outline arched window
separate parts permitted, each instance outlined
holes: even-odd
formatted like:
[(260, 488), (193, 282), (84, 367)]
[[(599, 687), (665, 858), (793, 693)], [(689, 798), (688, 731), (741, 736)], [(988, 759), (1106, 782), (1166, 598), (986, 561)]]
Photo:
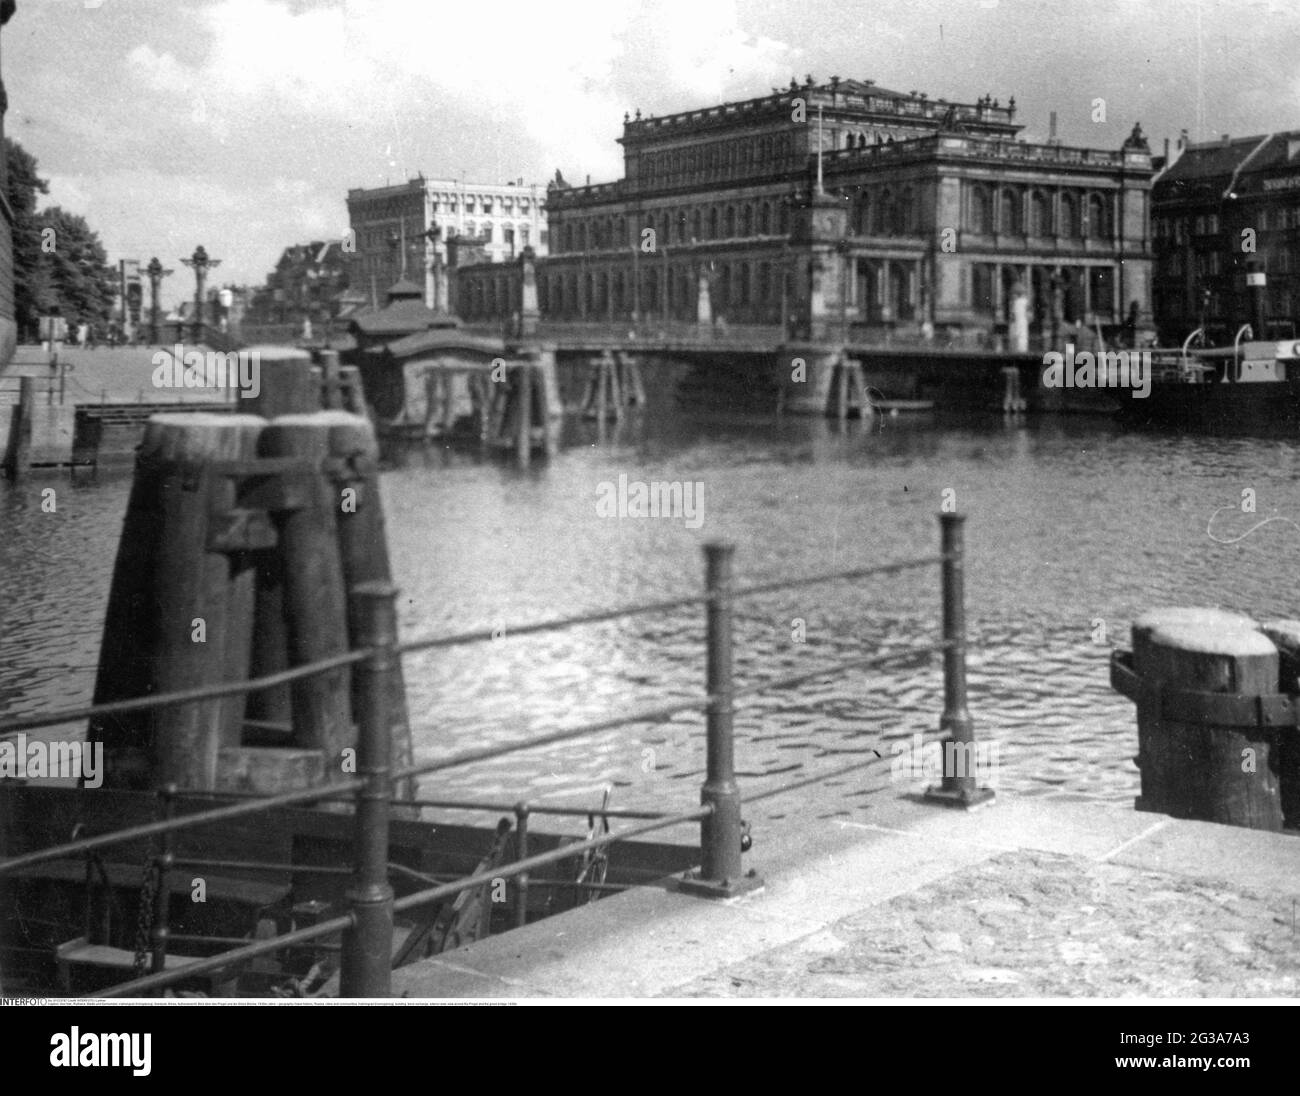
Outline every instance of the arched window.
[(1021, 197), (1019, 192), (1011, 188), (1004, 188), (1001, 193), (1001, 220), (999, 228), (1003, 234), (1018, 235), (1022, 233), (1021, 216)]
[(725, 238), (733, 238), (736, 234), (735, 230), (736, 226), (736, 218), (734, 206), (728, 206), (725, 212)]
[(891, 216), (892, 194), (887, 188), (881, 194), (875, 206), (873, 213), (873, 235), (884, 235), (892, 232)]
[(714, 207), (709, 210), (709, 230), (708, 234), (709, 238), (714, 239), (718, 238), (718, 209)]
[(747, 203), (743, 208), (742, 215), (742, 236), (749, 237), (753, 235), (753, 231), (754, 213), (752, 204)]
[(1030, 212), (1029, 235), (1037, 237), (1047, 235), (1051, 232), (1049, 211), (1046, 197), (1041, 191), (1035, 190), (1030, 194)]
[(763, 235), (768, 235), (771, 231), (771, 208), (770, 203), (765, 201), (760, 207), (759, 222), (759, 232)]
[(766, 262), (760, 262), (758, 266), (757, 279), (757, 298), (759, 303), (764, 303), (768, 301), (770, 296), (770, 264)]
[(988, 190), (982, 186), (974, 186), (971, 191), (970, 210), (970, 226), (973, 234), (989, 234), (992, 230), (992, 214), (990, 196)]
[(1110, 233), (1109, 221), (1106, 201), (1102, 195), (1095, 193), (1089, 196), (1088, 205), (1089, 236), (1094, 237), (1108, 237)]
[(739, 303), (743, 305), (749, 304), (750, 300), (750, 265), (747, 263), (741, 263), (739, 270)]
[(700, 209), (693, 210), (691, 221), (691, 238), (697, 240), (701, 238), (701, 229), (702, 215)]
[(778, 235), (786, 235), (789, 230), (789, 214), (787, 205), (783, 201), (778, 203), (777, 210), (777, 231)]
[(1061, 195), (1060, 202), (1060, 235), (1069, 238), (1073, 238), (1079, 235), (1078, 203), (1074, 193), (1066, 192)]
[(869, 235), (871, 226), (870, 221), (871, 206), (869, 192), (864, 189), (860, 191), (853, 203), (851, 214), (850, 229), (854, 235)]
[(900, 227), (902, 231), (909, 234), (915, 232), (917, 227), (917, 214), (915, 193), (911, 187), (907, 187), (902, 192), (899, 216)]

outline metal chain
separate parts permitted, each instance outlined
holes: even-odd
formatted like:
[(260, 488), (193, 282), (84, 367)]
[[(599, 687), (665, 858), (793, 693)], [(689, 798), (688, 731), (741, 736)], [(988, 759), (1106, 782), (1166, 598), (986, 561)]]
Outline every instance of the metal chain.
[(153, 920), (155, 898), (159, 882), (160, 873), (155, 855), (155, 847), (152, 841), (145, 860), (141, 886), (135, 942), (135, 953), (133, 965), (133, 976), (137, 978), (147, 974), (151, 965)]

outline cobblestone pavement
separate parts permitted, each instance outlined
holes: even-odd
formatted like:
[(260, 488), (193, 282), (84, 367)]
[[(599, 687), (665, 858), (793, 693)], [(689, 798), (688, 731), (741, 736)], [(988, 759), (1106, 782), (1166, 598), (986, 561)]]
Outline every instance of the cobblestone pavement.
[(1294, 997), (1300, 968), (1300, 936), (1295, 899), (1067, 855), (1017, 850), (832, 923), (827, 928), (672, 989), (674, 997), (1187, 997)]

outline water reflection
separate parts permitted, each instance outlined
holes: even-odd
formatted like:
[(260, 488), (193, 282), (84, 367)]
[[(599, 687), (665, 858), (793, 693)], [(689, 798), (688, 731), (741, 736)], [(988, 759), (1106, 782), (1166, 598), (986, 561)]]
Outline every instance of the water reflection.
[[(704, 540), (732, 540), (740, 577), (793, 575), (934, 551), (940, 500), (950, 490), (968, 520), (972, 700), (979, 732), (1001, 742), (1001, 786), (1032, 794), (1068, 792), (1125, 801), (1136, 793), (1132, 707), (1108, 688), (1107, 645), (1093, 642), (1098, 626), (1122, 644), (1132, 617), (1153, 604), (1217, 604), (1262, 616), (1300, 615), (1289, 571), (1297, 531), (1279, 522), (1226, 545), (1206, 535), (1212, 514), (1254, 490), (1258, 515), (1220, 512), (1214, 531), (1228, 537), (1272, 513), (1300, 521), (1296, 449), (1286, 441), (1126, 433), (1098, 419), (910, 416), (842, 423), (762, 414), (724, 416), (655, 406), (609, 426), (602, 445), (595, 422), (567, 421), (557, 458), (521, 470), (474, 449), (410, 448), (382, 479), (405, 635), (509, 624), (699, 589)], [(701, 614), (682, 612), (414, 656), (406, 670), (420, 757), (431, 757), (691, 695), (703, 686)], [(56, 479), (0, 488), (5, 558), (0, 594), (4, 641), (0, 701), (10, 715), (89, 699), (101, 617), (129, 480), (107, 476), (83, 486)], [(808, 810), (830, 817), (871, 811), (867, 788), (887, 781), (894, 744), (935, 728), (940, 707), (939, 664), (927, 659), (887, 675), (858, 673), (823, 680), (799, 692), (748, 699), (737, 717), (738, 755), (747, 790), (765, 788), (856, 757), (883, 756), (871, 772), (754, 807), (754, 819)], [(893, 650), (934, 638), (938, 615), (937, 575), (931, 572), (773, 594), (743, 605), (736, 629), (738, 679), (767, 680), (873, 649)], [(693, 805), (703, 767), (700, 717), (687, 715), (439, 775), (437, 794), (591, 798), (610, 781), (622, 806)], [(623, 475), (641, 481), (701, 483), (705, 518), (699, 530), (678, 519), (603, 518), (596, 509), (600, 486)], [(56, 514), (41, 512), (39, 488), (53, 485), (59, 494)], [(795, 621), (802, 621), (807, 642), (794, 642)]]

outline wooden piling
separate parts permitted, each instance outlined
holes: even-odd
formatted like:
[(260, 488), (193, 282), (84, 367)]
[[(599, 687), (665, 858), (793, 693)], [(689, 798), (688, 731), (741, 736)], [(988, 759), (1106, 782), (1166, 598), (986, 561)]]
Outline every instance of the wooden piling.
[(321, 375), (320, 379), (323, 391), (322, 405), (325, 409), (334, 410), (345, 409), (339, 351), (323, 349), (316, 352)]
[(13, 413), (8, 447), (5, 457), (5, 470), (11, 478), (18, 480), (30, 469), (30, 456), (35, 400), (35, 378), (21, 375), (19, 401)]
[[(283, 608), (288, 631), (288, 662), (294, 667), (348, 651), (346, 593), (338, 539), (339, 500), (333, 485), (321, 471), (305, 480), (304, 506), (275, 514), (283, 572)], [(349, 672), (341, 667), (294, 683), (291, 687), (295, 747), (324, 751), (327, 780), (342, 778), (341, 751), (353, 745)], [(344, 412), (317, 411), (311, 414), (282, 415), (265, 426), (257, 452), (264, 457), (298, 457), (321, 468), (330, 451), (330, 431), (341, 418), (348, 422), (354, 417)]]
[[(328, 456), (349, 472), (334, 483), (335, 507), (338, 514), (338, 542), (345, 586), (349, 593), (348, 632), (352, 648), (364, 646), (365, 621), (358, 616), (354, 594), (360, 586), (391, 586), (392, 574), (377, 470), (379, 447), (371, 423), (366, 418), (341, 412), (318, 416), (328, 433)], [(399, 658), (389, 675), (390, 693), (387, 709), (394, 762), (398, 767), (413, 764), (413, 748), (402, 668)], [(352, 709), (359, 715), (362, 710), (357, 674), (353, 676)], [(415, 798), (416, 779), (408, 778), (402, 789), (402, 798)], [(344, 495), (351, 488), (353, 496)]]
[(304, 413), (322, 409), (322, 399), (320, 374), (315, 371), (309, 353), (295, 348), (268, 347), (255, 350), (260, 389), (255, 396), (241, 390), (238, 409), (242, 413), (256, 414), (268, 419), (282, 415)]
[[(238, 409), (270, 419), (278, 415), (311, 413), (322, 409), (322, 382), (308, 352), (292, 348), (258, 348), (259, 391), (255, 397), (241, 392)], [(284, 584), (284, 564), (279, 552), (262, 554), (258, 565), (251, 675), (264, 676), (279, 672), (289, 667)], [(251, 740), (258, 743), (288, 745), (294, 707), (290, 687), (281, 685), (249, 695), (246, 706), (246, 719), (263, 729), (253, 733)], [(285, 727), (282, 735), (268, 728)]]
[(517, 415), (515, 424), (516, 430), (516, 461), (520, 467), (528, 467), (531, 457), (531, 442), (532, 398), (533, 380), (531, 364), (523, 361), (517, 368)]
[[(1276, 732), (1270, 728), (1216, 725), (1207, 718), (1175, 717), (1161, 710), (1147, 757), (1155, 762), (1153, 777), (1163, 782), (1157, 792), (1159, 809), (1174, 816), (1270, 830), (1281, 830), (1282, 818), (1275, 754)], [(1153, 696), (1169, 690), (1253, 696), (1277, 692), (1279, 652), (1270, 639), (1253, 626), (1245, 627), (1235, 615), (1216, 614), (1208, 619), (1144, 625), (1145, 635), (1139, 648), (1135, 640), (1135, 669), (1144, 686)], [(1147, 771), (1143, 770), (1144, 808), (1146, 804)]]
[[(139, 453), (110, 590), (93, 704), (229, 681), (233, 666), (246, 665), (252, 579), (252, 568), (208, 546), (210, 512), (224, 500), (225, 484), (210, 475), (211, 462), (251, 458), (265, 421), (252, 416), (202, 413), (155, 414), (147, 425)], [(124, 764), (110, 764), (110, 782), (122, 786), (160, 786), (172, 781), (184, 789), (215, 788), (219, 748), (239, 739), (238, 707), (225, 700), (212, 700), (91, 721), (88, 738), (102, 742), (119, 763), (132, 748), (141, 753)]]
[[(1278, 751), (1278, 771), (1282, 812), (1285, 827), (1300, 830), (1300, 729), (1283, 728), (1279, 736)], [(1271, 639), (1279, 650), (1279, 692), (1294, 697), (1300, 703), (1300, 620), (1269, 620), (1260, 624), (1261, 631)]]
[(609, 391), (612, 399), (614, 416), (616, 423), (621, 423), (624, 417), (625, 409), (624, 390), (620, 380), (618, 369), (612, 353), (606, 349), (602, 356), (602, 366), (609, 378)]
[[(1170, 739), (1160, 720), (1158, 704), (1154, 697), (1139, 698), (1136, 703), (1138, 738), (1138, 765), (1141, 777), (1141, 793), (1136, 803), (1138, 810), (1161, 812), (1166, 810), (1166, 797), (1173, 783)], [(1170, 625), (1185, 625), (1201, 626), (1208, 630), (1256, 630), (1255, 622), (1244, 615), (1213, 608), (1193, 607), (1168, 607), (1145, 611), (1133, 623), (1131, 629), (1134, 670), (1141, 678), (1146, 668), (1155, 665), (1158, 656), (1151, 653), (1150, 637), (1157, 628)]]
[(618, 356), (623, 365), (625, 380), (624, 388), (628, 393), (628, 403), (634, 403), (639, 408), (643, 408), (646, 403), (646, 393), (642, 374), (639, 363), (635, 355), (621, 352)]
[(456, 375), (450, 371), (442, 370), (442, 419), (441, 424), (443, 436), (447, 437), (453, 433), (456, 418), (455, 409), (455, 385)]

